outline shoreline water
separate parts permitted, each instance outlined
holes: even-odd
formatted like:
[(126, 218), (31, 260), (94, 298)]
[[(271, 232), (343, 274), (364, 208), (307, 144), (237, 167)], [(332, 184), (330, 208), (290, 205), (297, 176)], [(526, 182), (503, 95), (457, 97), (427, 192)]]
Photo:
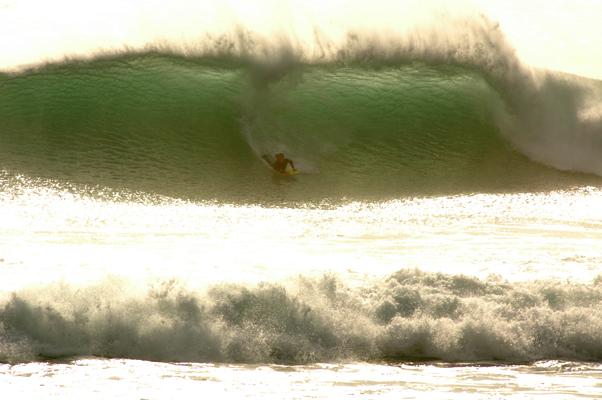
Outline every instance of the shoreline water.
[(451, 397), (466, 399), (500, 398), (519, 399), (542, 397), (557, 399), (569, 399), (598, 398), (602, 392), (597, 382), (602, 378), (602, 365), (596, 364), (550, 361), (527, 365), (490, 365), (400, 364), (395, 366), (366, 364), (320, 364), (307, 366), (183, 364), (155, 363), (127, 360), (79, 359), (68, 363), (30, 364), (7, 367), (0, 364), (0, 384), (9, 396), (36, 395), (46, 398), (80, 398), (82, 391), (89, 398), (131, 398), (132, 394), (141, 399), (166, 399), (177, 395), (186, 397), (201, 394), (224, 398), (272, 399), (291, 398), (299, 399), (320, 398), (344, 398), (387, 399), (391, 398), (434, 399)]

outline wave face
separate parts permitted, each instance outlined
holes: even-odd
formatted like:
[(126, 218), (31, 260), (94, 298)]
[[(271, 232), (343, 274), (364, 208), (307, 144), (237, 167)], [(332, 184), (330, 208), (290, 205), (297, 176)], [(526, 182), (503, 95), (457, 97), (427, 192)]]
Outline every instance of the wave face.
[[(602, 85), (596, 81), (530, 70), (522, 66), (495, 27), (481, 22), (470, 29), (470, 41), (463, 35), (444, 40), (444, 33), (398, 38), (350, 35), (345, 46), (312, 58), (290, 46), (248, 48), (259, 39), (213, 39), (213, 45), (193, 55), (181, 55), (169, 49), (101, 56), (90, 60), (73, 60), (18, 73), (0, 75), (0, 168), (13, 173), (84, 185), (147, 191), (187, 198), (241, 201), (282, 200), (316, 200), (325, 198), (384, 199), (407, 195), (547, 189), (582, 184), (600, 184), (598, 177), (559, 172), (567, 170), (602, 175), (602, 131), (601, 114)], [(262, 154), (284, 151), (304, 174), (293, 180), (274, 177), (260, 160)], [(262, 51), (269, 55), (260, 60), (256, 54)]]
[(349, 360), (421, 360), (522, 362), (543, 359), (602, 360), (602, 316), (601, 312), (602, 288), (598, 279), (591, 284), (573, 284), (548, 281), (509, 283), (494, 280), (486, 281), (460, 275), (450, 275), (401, 270), (374, 286), (352, 290), (331, 275), (318, 279), (301, 279), (293, 289), (267, 283), (251, 288), (234, 285), (216, 286), (201, 294), (184, 289), (175, 281), (168, 281), (149, 289), (146, 295), (134, 296), (123, 282), (107, 281), (92, 287), (74, 289), (64, 284), (20, 291), (3, 301), (0, 310), (0, 358), (4, 363), (87, 355), (169, 361), (260, 363), (300, 363)]

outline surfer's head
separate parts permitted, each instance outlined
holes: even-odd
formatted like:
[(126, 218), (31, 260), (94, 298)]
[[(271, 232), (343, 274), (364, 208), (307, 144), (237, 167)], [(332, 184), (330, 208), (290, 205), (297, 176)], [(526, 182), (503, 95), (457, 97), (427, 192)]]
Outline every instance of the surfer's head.
[(278, 153), (276, 154), (275, 155), (276, 159), (280, 160), (283, 159), (284, 159), (284, 153)]

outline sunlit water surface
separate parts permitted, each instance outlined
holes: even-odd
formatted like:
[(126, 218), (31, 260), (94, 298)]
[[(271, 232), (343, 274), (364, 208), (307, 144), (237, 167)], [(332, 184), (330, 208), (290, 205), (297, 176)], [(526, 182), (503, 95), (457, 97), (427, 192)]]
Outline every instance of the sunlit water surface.
[(553, 361), (542, 362), (531, 365), (497, 365), (404, 364), (396, 365), (352, 364), (320, 364), (303, 366), (184, 364), (156, 363), (132, 360), (82, 359), (67, 363), (34, 363), (12, 366), (0, 365), (0, 382), (6, 395), (20, 397), (25, 395), (38, 398), (81, 398), (83, 392), (88, 399), (114, 398), (165, 399), (179, 397), (274, 399), (356, 398), (369, 399), (496, 399), (500, 398), (523, 399), (541, 398), (552, 399), (568, 399), (599, 398), (602, 394), (602, 365)]
[(335, 273), (356, 284), (405, 268), (487, 277), (493, 274), (511, 281), (555, 278), (588, 281), (598, 276), (602, 255), (599, 245), (602, 234), (602, 191), (591, 188), (546, 193), (486, 194), (400, 200), (378, 203), (351, 203), (318, 207), (311, 205), (292, 208), (269, 208), (256, 205), (233, 205), (201, 204), (163, 198), (132, 201), (107, 201), (56, 190), (30, 188), (0, 195), (0, 234), (1, 288), (11, 290), (26, 284), (62, 280), (69, 282), (95, 281), (109, 273), (130, 278), (136, 282), (163, 277), (183, 277), (194, 287), (203, 287), (210, 283), (234, 280), (240, 282), (282, 281), (292, 276)]
[[(588, 283), (600, 273), (602, 228), (602, 191), (592, 188), (536, 194), (481, 194), (450, 197), (420, 198), (369, 204), (360, 203), (286, 208), (192, 203), (164, 198), (131, 201), (127, 199), (103, 200), (58, 189), (26, 187), (0, 194), (0, 286), (5, 296), (18, 289), (60, 281), (81, 286), (115, 275), (141, 287), (158, 280), (177, 278), (196, 291), (221, 281), (252, 285), (264, 281), (285, 284), (290, 277), (334, 274), (351, 286), (362, 286), (398, 270), (409, 268), (513, 281), (556, 279)], [(0, 385), (5, 395), (64, 398), (125, 398), (155, 399), (202, 395), (224, 398), (431, 398), (599, 398), (602, 394), (602, 365), (582, 362), (544, 361), (526, 365), (464, 364), (314, 364), (297, 366), (164, 363), (117, 359), (84, 358), (55, 363), (0, 364)]]

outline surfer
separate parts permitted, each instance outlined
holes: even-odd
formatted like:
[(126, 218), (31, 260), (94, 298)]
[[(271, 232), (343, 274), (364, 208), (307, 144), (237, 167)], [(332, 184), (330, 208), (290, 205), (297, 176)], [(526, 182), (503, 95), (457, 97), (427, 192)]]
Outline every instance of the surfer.
[(290, 165), (293, 171), (297, 171), (292, 160), (285, 158), (284, 153), (276, 153), (275, 156), (275, 161), (271, 162), (267, 156), (263, 156), (264, 160), (266, 160), (272, 167), (276, 171), (285, 175), (287, 166)]

